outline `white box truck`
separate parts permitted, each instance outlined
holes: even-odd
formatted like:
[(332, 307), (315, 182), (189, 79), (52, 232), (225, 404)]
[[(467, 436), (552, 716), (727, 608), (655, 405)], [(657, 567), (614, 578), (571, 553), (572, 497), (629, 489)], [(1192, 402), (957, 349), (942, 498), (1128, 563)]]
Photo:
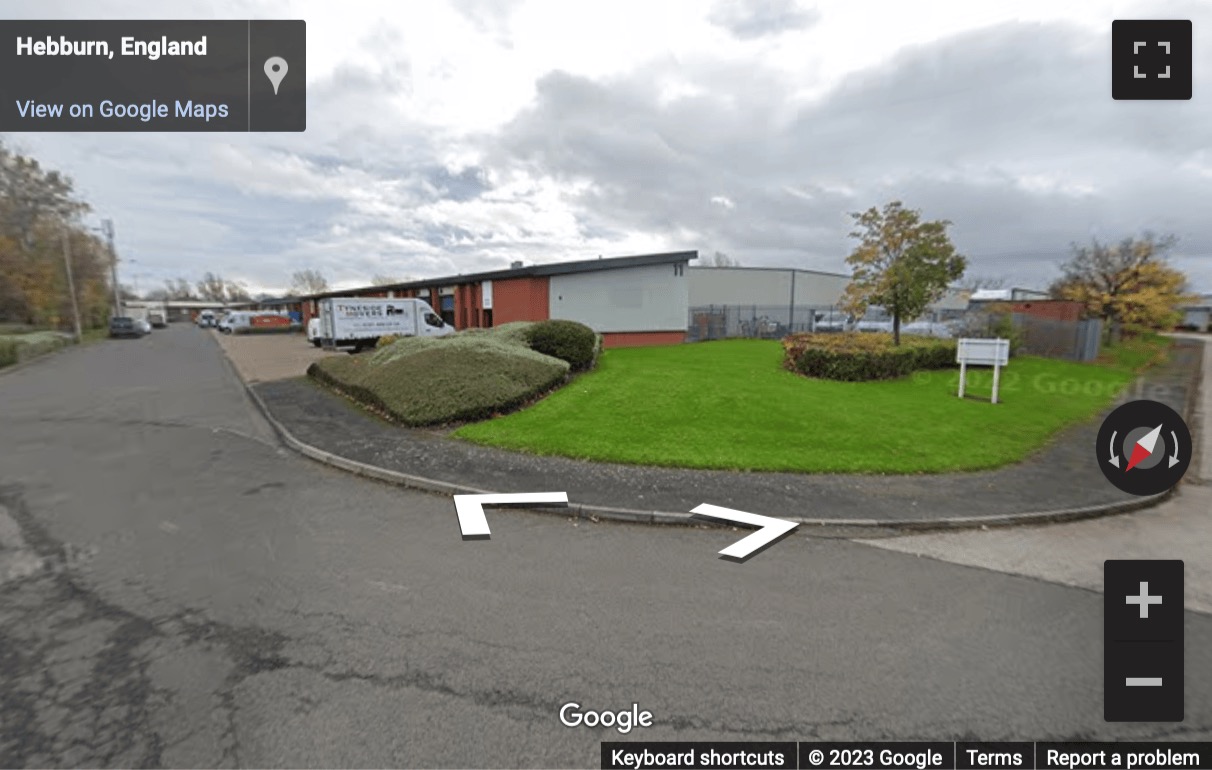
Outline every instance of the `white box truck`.
[(147, 310), (147, 319), (154, 328), (166, 328), (168, 324), (168, 316), (166, 306), (162, 303), (155, 302), (149, 303), (145, 306)]
[(445, 336), (454, 333), (455, 329), (447, 323), (424, 300), (408, 298), (326, 298), (319, 301), (320, 337), (322, 347), (329, 348), (353, 346), (355, 352), (375, 346), (380, 337), (389, 335), (400, 336)]

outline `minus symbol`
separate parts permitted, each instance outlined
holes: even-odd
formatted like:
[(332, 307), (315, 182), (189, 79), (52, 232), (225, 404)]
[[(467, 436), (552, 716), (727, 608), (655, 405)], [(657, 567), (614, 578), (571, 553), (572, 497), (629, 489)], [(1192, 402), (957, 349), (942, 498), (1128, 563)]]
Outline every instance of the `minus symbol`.
[(1128, 677), (1126, 680), (1126, 686), (1131, 687), (1161, 687), (1163, 683), (1162, 677)]

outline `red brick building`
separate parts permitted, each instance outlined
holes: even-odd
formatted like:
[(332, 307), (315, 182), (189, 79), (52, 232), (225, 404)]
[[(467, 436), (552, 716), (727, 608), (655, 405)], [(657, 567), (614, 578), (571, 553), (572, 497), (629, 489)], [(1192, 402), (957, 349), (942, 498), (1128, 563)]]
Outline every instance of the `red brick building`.
[(517, 262), (510, 269), (317, 294), (301, 298), (304, 324), (318, 313), (318, 300), (329, 297), (419, 298), (430, 304), (455, 329), (487, 328), (511, 322), (562, 319), (583, 322), (602, 335), (605, 347), (620, 347), (680, 343), (686, 340), (689, 297), (685, 270), (690, 260), (697, 259), (697, 252), (689, 251), (527, 266)]
[(1085, 306), (1081, 302), (1064, 300), (1031, 300), (1033, 301), (1017, 302), (1011, 303), (1012, 312), (1045, 319), (1059, 321), (1076, 322), (1083, 318)]

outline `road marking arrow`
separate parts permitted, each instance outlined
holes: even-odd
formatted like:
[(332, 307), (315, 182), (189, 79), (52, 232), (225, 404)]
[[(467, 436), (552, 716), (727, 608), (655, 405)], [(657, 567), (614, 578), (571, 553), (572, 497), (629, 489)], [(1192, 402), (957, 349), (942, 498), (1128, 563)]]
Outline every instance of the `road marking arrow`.
[(1110, 441), (1110, 448), (1111, 456), (1109, 461), (1114, 467), (1119, 468), (1120, 466), (1120, 461), (1116, 452), (1115, 439), (1118, 431), (1113, 431)]
[(513, 493), (489, 494), (454, 495), (454, 501), (463, 539), (489, 539), (490, 531), (483, 509), (483, 505), (523, 505), (530, 504), (553, 505), (568, 505), (567, 492), (538, 492), (536, 493)]
[(1176, 431), (1172, 430), (1171, 434), (1173, 439), (1174, 444), (1173, 455), (1168, 458), (1168, 467), (1171, 468), (1180, 462), (1181, 462), (1178, 456), (1178, 441)]
[(721, 556), (737, 561), (743, 562), (761, 550), (773, 544), (799, 527), (798, 523), (703, 503), (690, 512), (696, 515), (702, 517), (749, 525), (760, 529), (719, 552)]

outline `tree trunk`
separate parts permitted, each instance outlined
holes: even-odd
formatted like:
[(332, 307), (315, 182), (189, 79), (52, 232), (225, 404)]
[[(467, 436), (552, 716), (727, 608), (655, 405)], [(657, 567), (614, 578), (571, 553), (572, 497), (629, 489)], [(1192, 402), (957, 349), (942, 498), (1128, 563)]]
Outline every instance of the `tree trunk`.
[(901, 322), (899, 313), (893, 313), (893, 326), (894, 346), (900, 346), (900, 330)]

